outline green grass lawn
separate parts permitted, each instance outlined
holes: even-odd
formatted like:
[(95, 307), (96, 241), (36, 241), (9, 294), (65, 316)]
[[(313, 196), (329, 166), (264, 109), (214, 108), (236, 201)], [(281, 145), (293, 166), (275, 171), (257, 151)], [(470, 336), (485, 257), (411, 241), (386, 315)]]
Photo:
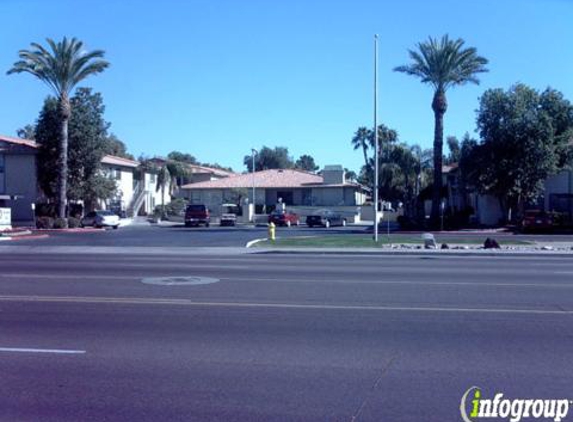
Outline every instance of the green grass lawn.
[[(380, 234), (378, 244), (374, 243), (371, 235), (359, 235), (350, 234), (346, 235), (335, 235), (280, 238), (273, 242), (269, 241), (255, 243), (255, 247), (361, 247), (383, 247), (389, 244), (387, 236)], [(482, 237), (448, 237), (441, 240), (439, 236), (435, 236), (438, 247), (443, 243), (461, 245), (482, 245), (487, 236)], [(390, 236), (390, 244), (424, 245), (421, 236), (394, 234)], [(497, 241), (502, 245), (527, 245), (532, 243), (524, 241)]]

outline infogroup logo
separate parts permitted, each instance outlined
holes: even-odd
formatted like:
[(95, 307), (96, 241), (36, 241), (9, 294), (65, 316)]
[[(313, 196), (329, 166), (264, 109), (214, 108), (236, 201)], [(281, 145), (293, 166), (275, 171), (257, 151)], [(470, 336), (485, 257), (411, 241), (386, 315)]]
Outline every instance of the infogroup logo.
[(473, 422), (485, 419), (508, 420), (511, 422), (519, 422), (523, 420), (552, 420), (555, 422), (559, 422), (566, 418), (573, 401), (568, 399), (510, 399), (504, 398), (504, 393), (496, 393), (491, 400), (482, 397), (482, 392), (479, 387), (473, 386), (464, 393), (461, 400), (460, 409), (461, 415), (464, 422)]

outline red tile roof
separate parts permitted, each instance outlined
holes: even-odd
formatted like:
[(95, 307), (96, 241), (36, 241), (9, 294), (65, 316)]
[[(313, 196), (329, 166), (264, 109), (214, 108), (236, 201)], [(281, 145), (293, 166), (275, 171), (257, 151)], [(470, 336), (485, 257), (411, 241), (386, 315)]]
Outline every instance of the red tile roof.
[(0, 141), (3, 142), (16, 145), (26, 146), (32, 148), (36, 148), (39, 146), (38, 145), (35, 141), (26, 139), (18, 138), (11, 137), (3, 135), (0, 135)]
[(104, 164), (127, 167), (135, 168), (139, 166), (141, 164), (137, 161), (121, 157), (109, 155), (105, 155), (102, 159), (101, 162)]
[(300, 170), (288, 169), (270, 169), (253, 173), (249, 173), (232, 176), (223, 179), (187, 184), (181, 187), (183, 189), (220, 189), (249, 188), (253, 188), (253, 178), (255, 188), (290, 188), (313, 187), (324, 187), (359, 186), (358, 184), (350, 183), (334, 185), (324, 185), (323, 177), (318, 175)]

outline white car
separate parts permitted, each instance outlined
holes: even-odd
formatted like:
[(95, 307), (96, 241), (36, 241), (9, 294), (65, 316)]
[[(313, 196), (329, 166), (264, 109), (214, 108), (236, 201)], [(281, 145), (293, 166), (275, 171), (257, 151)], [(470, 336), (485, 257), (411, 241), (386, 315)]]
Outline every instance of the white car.
[(118, 229), (120, 222), (119, 216), (110, 211), (104, 210), (90, 212), (82, 218), (80, 223), (81, 227), (89, 226), (98, 227), (113, 227), (113, 229)]

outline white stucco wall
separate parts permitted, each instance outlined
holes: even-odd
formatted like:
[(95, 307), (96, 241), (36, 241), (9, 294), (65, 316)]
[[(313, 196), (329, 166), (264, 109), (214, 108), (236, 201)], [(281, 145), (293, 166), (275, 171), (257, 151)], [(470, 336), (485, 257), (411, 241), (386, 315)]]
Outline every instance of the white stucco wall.
[(499, 220), (503, 218), (503, 213), (498, 199), (491, 195), (478, 195), (476, 202), (476, 213), (480, 224), (488, 226), (494, 226), (499, 224)]
[(38, 190), (37, 185), (35, 155), (31, 154), (4, 154), (4, 184), (0, 189), (0, 193), (11, 195), (23, 196), (17, 200), (9, 201), (7, 205), (12, 209), (12, 221), (29, 221), (33, 220), (32, 203), (36, 202)]
[(545, 210), (551, 211), (551, 206), (550, 199), (552, 194), (573, 194), (573, 172), (569, 170), (560, 172), (556, 175), (551, 176), (546, 180), (545, 185), (545, 192), (544, 196), (545, 204)]
[(170, 190), (168, 183), (163, 192), (163, 203), (162, 200), (162, 192), (161, 188), (157, 189), (157, 175), (149, 173), (144, 173), (144, 182), (146, 193), (146, 199), (144, 205), (144, 209), (147, 214), (153, 213), (155, 207), (162, 204), (167, 205), (171, 201)]

